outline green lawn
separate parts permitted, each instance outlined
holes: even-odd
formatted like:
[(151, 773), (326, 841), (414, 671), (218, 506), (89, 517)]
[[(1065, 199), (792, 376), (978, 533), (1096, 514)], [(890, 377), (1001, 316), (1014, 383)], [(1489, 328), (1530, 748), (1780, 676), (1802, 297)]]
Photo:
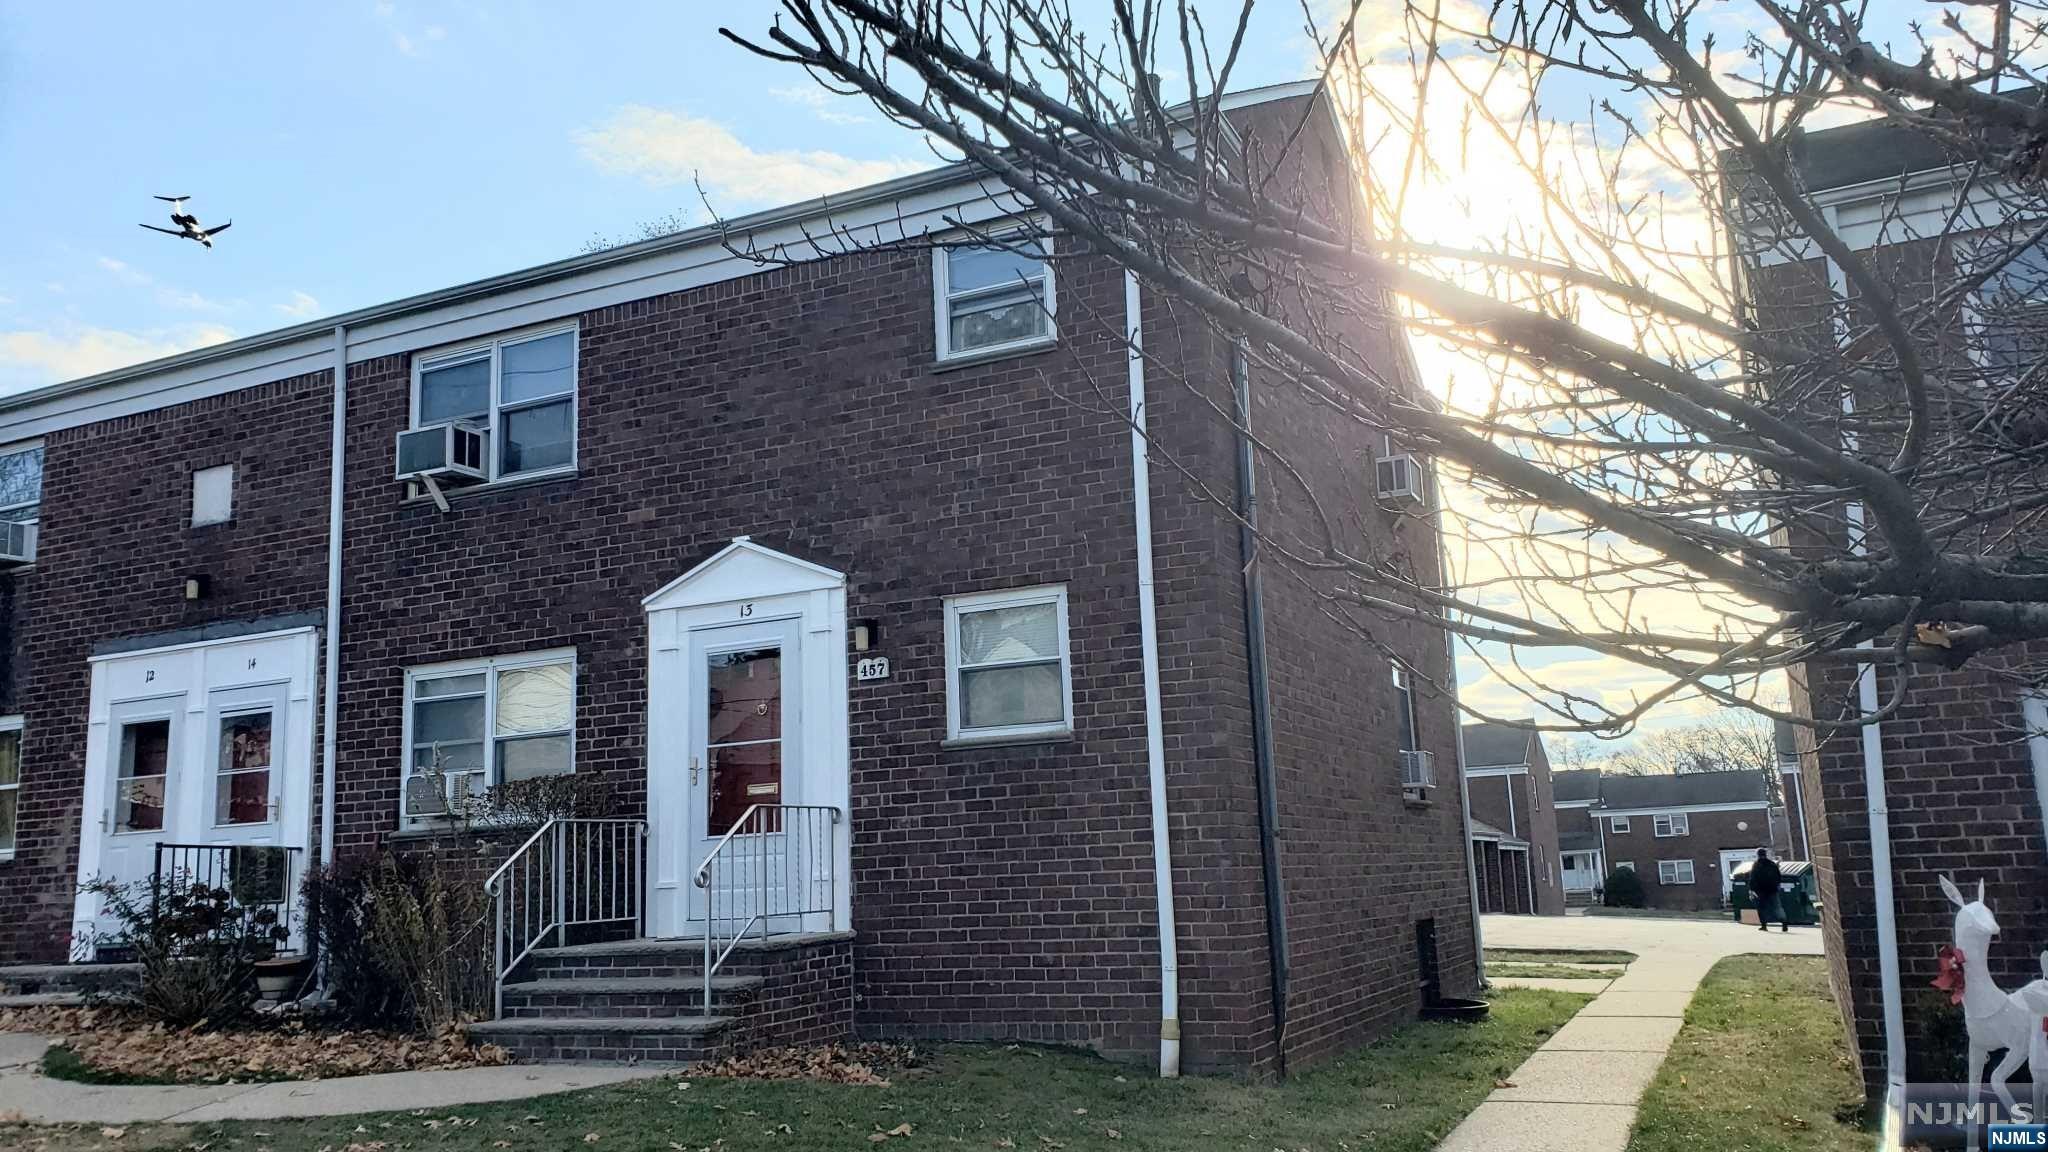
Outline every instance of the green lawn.
[(1828, 990), (1825, 962), (1821, 957), (1738, 956), (1717, 963), (1690, 1004), (1682, 1030), (1641, 1105), (1629, 1152), (1682, 1152), (1709, 1148), (1724, 1152), (1844, 1152), (1869, 1148), (1874, 1135), (1860, 1125), (1862, 1090), (1849, 1062), (1842, 1024)]
[(893, 1073), (890, 1087), (672, 1077), (528, 1101), (399, 1114), (176, 1127), (129, 1126), (117, 1139), (103, 1136), (97, 1125), (55, 1129), (0, 1124), (0, 1148), (63, 1152), (204, 1147), (214, 1152), (399, 1152), (410, 1149), (531, 1152), (810, 1151), (886, 1146), (887, 1152), (953, 1147), (1051, 1152), (1219, 1149), (1343, 1152), (1426, 1152), (1586, 1000), (1583, 995), (1517, 990), (1496, 994), (1491, 1019), (1476, 1025), (1433, 1023), (1408, 1025), (1374, 1046), (1274, 1086), (1196, 1076), (1171, 1082), (1079, 1052), (1016, 1046), (945, 1046), (926, 1067)]
[(1607, 950), (1525, 949), (1488, 948), (1484, 950), (1484, 959), (1489, 967), (1496, 964), (1554, 964), (1564, 962), (1607, 965), (1627, 965), (1637, 958), (1635, 954), (1623, 951)]

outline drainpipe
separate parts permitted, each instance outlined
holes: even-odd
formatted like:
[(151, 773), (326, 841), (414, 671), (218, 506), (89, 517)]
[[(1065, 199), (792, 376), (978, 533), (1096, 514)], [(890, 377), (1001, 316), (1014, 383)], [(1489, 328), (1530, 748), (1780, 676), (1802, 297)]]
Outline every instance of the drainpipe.
[(324, 656), (322, 698), (320, 861), (323, 867), (332, 863), (335, 821), (339, 643), (341, 620), (342, 545), (347, 355), (347, 329), (337, 324), (333, 331), (334, 352), (330, 456), (327, 581), (324, 627)]
[[(1458, 667), (1455, 635), (1447, 627), (1443, 633), (1447, 659), (1445, 682), (1449, 693), (1455, 730), (1456, 770), (1460, 795), (1460, 816), (1468, 867), (1468, 890), (1471, 919), (1474, 971), (1481, 988), (1486, 983), (1478, 873), (1482, 854), (1472, 838), (1472, 818), (1464, 730), (1459, 701)], [(1432, 496), (1432, 521), (1439, 548), (1440, 583), (1443, 577), (1441, 506), (1434, 496), (1439, 490), (1432, 462), (1429, 483)]]
[[(1872, 886), (1886, 1057), (1886, 1095), (1885, 1138), (1896, 1144), (1896, 1122), (1903, 1105), (1905, 1081), (1905, 1043), (1889, 821), (1880, 723), (1865, 723), (1860, 730), (1873, 882)], [(1860, 501), (1845, 504), (1847, 540), (1853, 556), (1868, 555), (1866, 511)], [(1874, 665), (1864, 665), (1858, 675), (1858, 705), (1865, 715), (1873, 714), (1880, 705)], [(1826, 264), (1831, 290), (1847, 299), (1846, 277), (1839, 265), (1831, 258)], [(1845, 417), (1855, 414), (1854, 390), (1844, 392), (1840, 405)], [(1852, 452), (1859, 446), (1854, 431), (1844, 433), (1844, 448)], [(1838, 316), (1834, 325), (1838, 342), (1846, 338), (1845, 320)], [(1829, 224), (1838, 224), (1838, 208), (1829, 210)], [(1875, 648), (1875, 640), (1865, 640), (1859, 647)]]
[(1178, 1012), (1177, 942), (1168, 818), (1168, 805), (1154, 584), (1140, 290), (1136, 273), (1125, 271), (1126, 327), (1134, 504), (1143, 687), (1161, 979), (1160, 1076), (1178, 1077), (1180, 1062), (1180, 1022)]
[(1278, 819), (1261, 578), (1256, 535), (1258, 512), (1254, 450), (1250, 433), (1251, 411), (1248, 358), (1241, 340), (1232, 349), (1231, 376), (1239, 426), (1237, 470), (1243, 588), (1258, 819), (1267, 928), (1275, 1051), (1280, 1075), (1285, 1075), (1291, 956), (1286, 915), (1285, 890), (1277, 839)]

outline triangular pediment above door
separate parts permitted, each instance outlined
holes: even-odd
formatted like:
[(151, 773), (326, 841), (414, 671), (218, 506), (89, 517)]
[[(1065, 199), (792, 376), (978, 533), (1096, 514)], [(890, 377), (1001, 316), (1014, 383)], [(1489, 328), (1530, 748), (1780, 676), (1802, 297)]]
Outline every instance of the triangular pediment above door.
[(845, 574), (752, 542), (743, 535), (642, 601), (645, 612), (652, 612), (845, 587)]

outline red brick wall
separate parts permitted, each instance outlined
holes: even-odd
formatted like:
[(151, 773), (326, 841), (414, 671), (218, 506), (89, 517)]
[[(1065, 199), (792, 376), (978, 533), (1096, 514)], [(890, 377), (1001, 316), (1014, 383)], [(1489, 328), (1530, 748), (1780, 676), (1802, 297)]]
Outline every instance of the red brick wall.
[[(1539, 765), (1533, 771), (1508, 775), (1478, 775), (1467, 780), (1473, 817), (1530, 842), (1527, 871), (1534, 890), (1534, 913), (1544, 915), (1561, 915), (1565, 907), (1558, 853), (1559, 828), (1547, 765)], [(1528, 904), (1527, 892), (1523, 893), (1523, 904)]]
[[(1605, 832), (1608, 868), (1625, 861), (1633, 862), (1642, 881), (1648, 907), (1689, 910), (1717, 909), (1723, 907), (1720, 856), (1721, 851), (1769, 847), (1768, 809), (1760, 803), (1756, 808), (1728, 811), (1689, 811), (1689, 834), (1685, 836), (1656, 837), (1651, 814), (1629, 815), (1629, 831), (1617, 834), (1610, 825)], [(1658, 861), (1692, 859), (1695, 879), (1692, 885), (1664, 885), (1659, 878)]]
[[(60, 432), (47, 436), (38, 558), (34, 567), (4, 577), (17, 622), (9, 709), (24, 716), (17, 857), (0, 865), (0, 960), (56, 961), (67, 954), (78, 861), (89, 687), (87, 661), (96, 643), (284, 613), (318, 612), (324, 603), (328, 386), (325, 373), (282, 380), (222, 396)], [(191, 528), (190, 472), (230, 462), (236, 466), (232, 523)], [(210, 578), (210, 595), (195, 603), (183, 599), (184, 578), (201, 572)]]
[[(880, 619), (894, 675), (851, 693), (855, 1013), (869, 1034), (1031, 1038), (1147, 1056), (1155, 1051), (1160, 1008), (1126, 427), (1090, 406), (1124, 387), (1123, 275), (1100, 260), (1061, 263), (1062, 341), (1054, 351), (940, 372), (932, 367), (929, 255), (897, 250), (849, 257), (598, 310), (581, 316), (578, 476), (464, 497), (450, 513), (400, 501), (388, 452), (408, 413), (409, 357), (389, 355), (350, 366), (337, 832), (342, 851), (368, 850), (397, 826), (404, 669), (425, 663), (568, 646), (579, 655), (577, 769), (616, 784), (622, 815), (642, 810), (646, 764), (645, 596), (740, 534), (848, 572), (850, 615)], [(45, 494), (46, 562), (20, 584), (29, 740), (24, 859), (0, 867), (0, 892), (42, 910), (0, 940), (5, 958), (60, 952), (74, 865), (87, 651), (95, 640), (210, 620), (319, 608), (324, 596), (327, 389), (317, 376), (53, 437)], [(1475, 973), (1455, 791), (1412, 805), (1398, 787), (1387, 652), (1401, 653), (1419, 672), (1423, 736), (1446, 774), (1456, 768), (1442, 639), (1405, 625), (1370, 643), (1323, 627), (1320, 602), (1274, 577), (1267, 604), (1282, 811), (1280, 832), (1296, 956), (1287, 1056), (1301, 1065), (1380, 1033), (1418, 1007), (1414, 922), (1435, 919), (1446, 991), (1470, 991)], [(1178, 883), (1185, 1050), (1190, 1068), (1268, 1069), (1275, 1065), (1246, 683), (1240, 553), (1235, 528), (1160, 460), (1153, 479), (1162, 675)], [(1077, 732), (1071, 740), (1003, 748), (944, 750), (943, 596), (1054, 581), (1069, 587)], [(1228, 385), (1220, 341), (1148, 293), (1155, 431), (1179, 462), (1229, 490), (1232, 439), (1196, 393)], [(1337, 484), (1364, 491), (1363, 431), (1332, 438), (1322, 412), (1263, 390), (1257, 423)], [(234, 526), (187, 532), (185, 469), (241, 460)], [(1433, 567), (1434, 537), (1414, 514), (1361, 506), (1349, 512), (1354, 530)], [(197, 564), (215, 578), (214, 598), (185, 607), (175, 584)], [(1276, 517), (1300, 514), (1300, 493), (1272, 492)]]

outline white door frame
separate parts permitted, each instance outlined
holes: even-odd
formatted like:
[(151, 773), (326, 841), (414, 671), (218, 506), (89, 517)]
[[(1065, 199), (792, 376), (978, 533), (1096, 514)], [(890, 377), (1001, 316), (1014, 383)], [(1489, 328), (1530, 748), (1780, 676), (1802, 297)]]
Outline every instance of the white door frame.
[(687, 702), (695, 699), (695, 670), (690, 659), (692, 633), (739, 624), (782, 619), (797, 621), (800, 645), (799, 762), (784, 761), (783, 778), (787, 794), (806, 803), (838, 808), (844, 817), (835, 832), (835, 911), (803, 926), (812, 930), (851, 928), (850, 839), (850, 754), (848, 708), (848, 648), (845, 577), (839, 572), (763, 547), (744, 536), (644, 600), (649, 630), (647, 798), (648, 932), (657, 937), (695, 935), (703, 922), (690, 920), (696, 858), (688, 773), (692, 727)]
[(1746, 861), (1755, 861), (1758, 849), (1768, 845), (1760, 845), (1745, 849), (1720, 849), (1717, 861), (1721, 874), (1720, 878), (1723, 900), (1732, 898), (1734, 866)]
[[(317, 668), (317, 629), (301, 628), (90, 657), (89, 661), (89, 708), (77, 878), (81, 884), (98, 874), (113, 835), (114, 718), (159, 701), (175, 711), (168, 761), (163, 832), (152, 839), (204, 843), (273, 843), (300, 849), (300, 865), (308, 864), (315, 734), (312, 694)], [(281, 706), (274, 718), (272, 786), (277, 805), (273, 821), (261, 829), (231, 829), (217, 835), (212, 817), (213, 741), (219, 694), (260, 687), (269, 689)], [(91, 934), (100, 911), (98, 898), (81, 892), (74, 900), (73, 958), (92, 959)]]

